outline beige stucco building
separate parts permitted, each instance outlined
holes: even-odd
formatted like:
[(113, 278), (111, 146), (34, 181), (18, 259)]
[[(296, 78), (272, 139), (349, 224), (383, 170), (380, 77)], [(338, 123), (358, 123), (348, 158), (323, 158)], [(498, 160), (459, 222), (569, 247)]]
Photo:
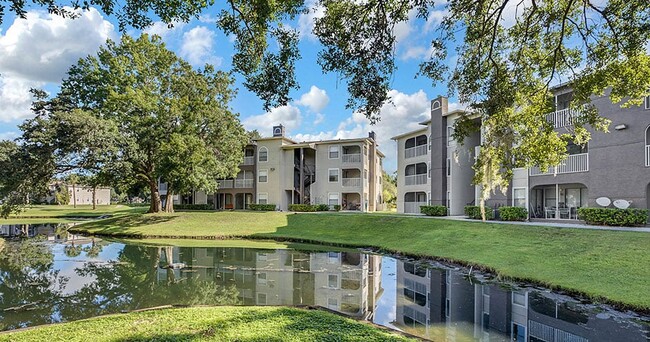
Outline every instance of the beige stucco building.
[[(278, 210), (287, 210), (290, 204), (327, 204), (332, 207), (340, 205), (342, 210), (351, 210), (369, 212), (383, 210), (384, 206), (382, 191), (383, 153), (378, 149), (374, 131), (364, 138), (297, 142), (285, 136), (284, 126), (273, 126), (273, 136), (255, 140), (247, 146), (245, 155), (236, 178), (220, 180), (218, 193), (209, 194), (199, 191), (183, 196), (175, 196), (175, 203), (200, 204), (211, 204), (217, 209), (246, 209), (250, 203), (267, 204), (275, 204)], [(161, 195), (166, 195), (165, 186), (161, 184)]]

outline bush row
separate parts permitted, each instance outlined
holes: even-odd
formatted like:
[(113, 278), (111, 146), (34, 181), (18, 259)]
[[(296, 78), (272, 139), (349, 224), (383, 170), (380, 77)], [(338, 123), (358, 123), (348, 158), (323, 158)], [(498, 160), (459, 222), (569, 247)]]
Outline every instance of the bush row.
[[(317, 204), (313, 205), (309, 204), (293, 204), (289, 205), (289, 211), (300, 212), (308, 212), (325, 211), (329, 211), (330, 207), (326, 204)], [(340, 205), (339, 208), (340, 210)]]
[[(528, 216), (528, 211), (522, 207), (504, 206), (498, 208), (499, 215), (499, 219), (505, 221), (523, 221), (527, 220)], [(489, 209), (485, 209), (488, 210), (492, 211)]]
[(435, 205), (437, 206), (420, 206), (420, 210), (422, 214), (424, 214), (428, 216), (446, 216), (447, 214), (447, 209), (445, 206), (439, 205)]
[(276, 209), (276, 205), (274, 204), (249, 204), (249, 209), (255, 211), (275, 211)]
[[(482, 219), (480, 207), (478, 206), (465, 206), (464, 209), (465, 214), (468, 218), (473, 219)], [(493, 212), (491, 208), (487, 207), (486, 206), (485, 211), (486, 219), (488, 220), (493, 219)]]
[(604, 208), (578, 208), (578, 217), (583, 220), (588, 224), (615, 226), (644, 226), (648, 221), (648, 210), (644, 209), (634, 209), (630, 208), (626, 209)]
[(174, 209), (177, 210), (215, 210), (214, 206), (210, 204), (174, 204)]

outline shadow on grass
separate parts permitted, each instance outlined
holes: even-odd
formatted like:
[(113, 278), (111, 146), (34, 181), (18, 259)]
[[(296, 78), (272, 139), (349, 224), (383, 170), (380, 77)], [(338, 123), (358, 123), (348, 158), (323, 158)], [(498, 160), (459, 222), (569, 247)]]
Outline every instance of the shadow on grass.
[(198, 341), (204, 340), (225, 341), (283, 341), (287, 340), (312, 341), (385, 341), (407, 340), (406, 338), (366, 324), (346, 319), (336, 315), (316, 310), (298, 310), (286, 308), (279, 308), (275, 310), (246, 312), (224, 318), (216, 318), (199, 326), (193, 327), (194, 333), (180, 332), (176, 333), (172, 331), (144, 336), (126, 336), (116, 341)]
[(169, 222), (177, 218), (178, 216), (133, 215), (132, 215), (128, 215), (87, 223), (81, 227), (91, 233), (100, 234), (119, 234), (126, 231), (131, 228), (135, 228), (162, 223)]

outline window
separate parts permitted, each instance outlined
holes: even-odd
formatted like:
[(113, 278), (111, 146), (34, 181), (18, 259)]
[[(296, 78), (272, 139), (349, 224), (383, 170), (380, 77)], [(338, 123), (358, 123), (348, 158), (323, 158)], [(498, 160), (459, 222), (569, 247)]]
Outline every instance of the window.
[(646, 96), (645, 99), (644, 104), (645, 102), (645, 109), (650, 109), (650, 96)]
[(582, 145), (578, 145), (570, 141), (567, 145), (567, 153), (570, 155), (580, 154), (584, 153), (588, 153), (588, 144)]
[(328, 205), (330, 206), (339, 205), (339, 194), (337, 193), (329, 193), (328, 196)]
[(257, 256), (257, 260), (260, 261), (267, 261), (267, 254), (265, 253), (258, 253)]
[(258, 154), (258, 161), (261, 162), (267, 162), (268, 160), (268, 149), (265, 147), (260, 147)]
[(336, 310), (338, 307), (338, 300), (335, 298), (328, 298), (327, 304), (329, 309), (331, 309)]
[(257, 296), (257, 304), (260, 305), (266, 305), (267, 303), (267, 295), (264, 293), (258, 293)]
[(340, 254), (341, 253), (335, 252), (328, 252), (328, 263), (337, 263), (339, 262)]
[(428, 177), (430, 180), (431, 176), (431, 172), (432, 172), (431, 166), (431, 162), (429, 162), (427, 163), (428, 171)]
[(328, 287), (331, 288), (338, 288), (338, 275), (335, 275), (331, 274), (329, 275), (328, 276)]
[(451, 203), (451, 192), (449, 191), (447, 191), (446, 205), (449, 210)]
[(265, 273), (258, 273), (257, 276), (257, 283), (259, 284), (263, 284), (263, 285), (267, 283), (267, 274)]
[(513, 206), (522, 207), (522, 208), (526, 208), (526, 196), (527, 188), (513, 188)]
[(446, 173), (447, 177), (450, 177), (451, 175), (451, 158), (447, 158), (446, 161)]
[(526, 327), (515, 323), (513, 323), (512, 330), (512, 341), (517, 342), (526, 342)]
[(512, 292), (512, 303), (521, 306), (526, 307), (526, 302), (527, 304), (526, 297), (526, 293), (514, 292)]
[(381, 184), (382, 184), (382, 177), (380, 176), (376, 177), (378, 178), (378, 183)]
[(447, 126), (447, 146), (451, 146), (452, 145), (454, 140), (453, 138), (454, 130), (453, 126)]
[(260, 170), (258, 176), (258, 182), (261, 183), (267, 183), (268, 179), (268, 170)]
[(339, 157), (339, 147), (337, 146), (330, 146), (329, 149), (329, 159), (338, 159)]
[(328, 172), (329, 177), (329, 181), (330, 183), (334, 183), (339, 181), (339, 169), (329, 169)]
[(368, 170), (365, 170), (364, 168), (364, 179), (368, 179)]
[(268, 193), (258, 193), (258, 204), (268, 204)]

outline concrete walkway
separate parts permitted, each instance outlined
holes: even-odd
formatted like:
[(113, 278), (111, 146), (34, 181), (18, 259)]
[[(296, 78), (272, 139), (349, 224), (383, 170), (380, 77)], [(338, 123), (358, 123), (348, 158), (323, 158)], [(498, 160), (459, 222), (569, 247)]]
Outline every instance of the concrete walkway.
[[(589, 225), (581, 223), (566, 223), (554, 221), (552, 222), (541, 222), (537, 221), (531, 222), (523, 222), (501, 221), (493, 220), (488, 223), (502, 224), (526, 225), (533, 226), (555, 227), (564, 228), (571, 228), (586, 229), (599, 230), (622, 231), (645, 232), (650, 232), (650, 227), (621, 227), (601, 226)], [(448, 216), (444, 217), (432, 217), (432, 218), (452, 220), (477, 222), (477, 220), (471, 220), (463, 216)]]

